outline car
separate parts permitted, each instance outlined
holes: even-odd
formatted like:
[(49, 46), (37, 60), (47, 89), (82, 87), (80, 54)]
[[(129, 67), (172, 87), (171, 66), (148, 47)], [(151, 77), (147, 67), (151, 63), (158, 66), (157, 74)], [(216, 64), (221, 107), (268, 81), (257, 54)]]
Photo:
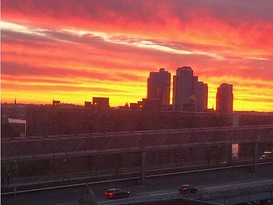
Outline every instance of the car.
[(188, 184), (184, 184), (180, 186), (179, 189), (180, 194), (196, 194), (198, 192), (198, 188), (191, 186)]
[(104, 194), (106, 198), (110, 199), (125, 198), (129, 197), (130, 193), (130, 191), (121, 189), (119, 188), (112, 188), (107, 190), (106, 190)]
[(268, 155), (263, 154), (260, 158), (260, 160), (267, 159), (269, 158)]

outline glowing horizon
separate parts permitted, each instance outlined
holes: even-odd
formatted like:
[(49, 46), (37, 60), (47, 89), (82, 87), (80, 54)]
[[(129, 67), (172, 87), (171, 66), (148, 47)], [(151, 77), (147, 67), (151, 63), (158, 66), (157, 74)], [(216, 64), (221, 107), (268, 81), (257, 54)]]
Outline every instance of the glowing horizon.
[(215, 0), (205, 4), (200, 1), (175, 0), (170, 2), (155, 2), (151, 0), (143, 1), (133, 0), (129, 1), (119, 0), (112, 2), (102, 0), (94, 5), (92, 1), (82, 0), (77, 1), (69, 0), (49, 1), (31, 0), (25, 2), (21, 0), (2, 0), (2, 20), (1, 24), (2, 36), (1, 88), (2, 102), (13, 103), (15, 98), (21, 103), (50, 104), (53, 99), (66, 103), (83, 105), (85, 101), (92, 101), (92, 97), (109, 97), (111, 106), (122, 106), (126, 103), (136, 102), (146, 98), (147, 88), (147, 79), (151, 71), (157, 71), (162, 67), (169, 71), (173, 77), (177, 68), (183, 66), (191, 66), (200, 81), (208, 84), (209, 91), (208, 108), (215, 107), (216, 88), (222, 83), (233, 84), (234, 100), (234, 111), (273, 111), (273, 41), (271, 35), (273, 31), (273, 2), (243, 1), (224, 0), (220, 2)]

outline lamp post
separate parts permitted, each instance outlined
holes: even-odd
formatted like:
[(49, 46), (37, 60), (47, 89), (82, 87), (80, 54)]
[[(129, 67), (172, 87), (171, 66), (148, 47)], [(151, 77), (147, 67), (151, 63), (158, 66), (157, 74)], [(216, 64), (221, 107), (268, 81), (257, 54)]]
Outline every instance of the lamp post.
[(16, 198), (17, 192), (16, 194), (17, 190), (17, 183), (16, 183), (18, 172), (18, 165), (16, 160), (12, 160), (12, 161), (15, 165), (15, 174), (14, 189), (14, 195)]

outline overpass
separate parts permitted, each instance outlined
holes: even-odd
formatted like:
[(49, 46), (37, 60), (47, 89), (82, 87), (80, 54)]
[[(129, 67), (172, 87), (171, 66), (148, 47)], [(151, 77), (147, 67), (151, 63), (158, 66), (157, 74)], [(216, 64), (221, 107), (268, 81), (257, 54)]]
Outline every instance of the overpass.
[(10, 161), (49, 159), (64, 157), (73, 157), (99, 155), (117, 153), (140, 152), (144, 152), (176, 148), (184, 148), (210, 146), (216, 146), (238, 144), (250, 144), (269, 143), (273, 143), (273, 125), (265, 125), (261, 126), (224, 127), (182, 129), (154, 130), (145, 131), (123, 132), (99, 133), (76, 134), (70, 135), (35, 136), (31, 136), (26, 138), (19, 138), (8, 140), (2, 140), (1, 161)]

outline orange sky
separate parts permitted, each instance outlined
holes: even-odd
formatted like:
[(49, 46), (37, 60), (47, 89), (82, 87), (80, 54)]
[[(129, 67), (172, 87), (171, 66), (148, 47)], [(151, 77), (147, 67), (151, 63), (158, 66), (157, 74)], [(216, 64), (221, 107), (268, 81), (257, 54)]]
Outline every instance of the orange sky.
[(146, 97), (147, 79), (150, 71), (158, 71), (162, 66), (174, 76), (177, 67), (186, 66), (191, 66), (200, 80), (208, 84), (209, 90), (208, 108), (215, 107), (216, 88), (223, 82), (233, 84), (234, 90), (234, 110), (240, 110), (273, 111), (273, 2), (269, 0), (215, 0), (207, 1), (197, 0), (193, 1), (189, 0), (156, 1), (152, 0), (102, 0), (98, 1), (86, 0), (2, 0), (1, 45), (1, 88), (2, 102), (13, 102), (15, 98), (21, 103), (29, 103), (50, 104), (53, 99), (63, 102), (83, 105), (84, 101), (92, 101), (92, 97), (109, 97), (111, 106), (125, 105), (126, 102), (136, 102)]

